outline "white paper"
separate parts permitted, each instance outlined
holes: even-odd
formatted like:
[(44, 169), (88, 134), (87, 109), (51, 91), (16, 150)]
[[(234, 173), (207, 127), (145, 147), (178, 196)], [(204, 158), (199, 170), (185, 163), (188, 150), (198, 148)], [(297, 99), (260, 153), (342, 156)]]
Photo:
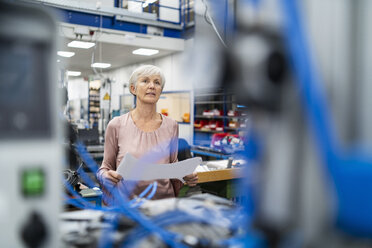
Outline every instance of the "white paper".
[(205, 164), (210, 168), (221, 169), (226, 169), (228, 164), (228, 160), (217, 160), (213, 161), (209, 161)]
[(170, 164), (155, 164), (149, 163), (139, 162), (140, 160), (127, 153), (122, 160), (118, 168), (117, 167), (117, 172), (122, 176), (124, 180), (146, 180), (167, 179), (176, 178), (184, 182), (183, 177), (193, 173), (198, 165), (201, 164), (202, 160), (200, 157), (197, 157)]
[(196, 167), (195, 172), (206, 172), (211, 170), (206, 166), (208, 165), (200, 165)]

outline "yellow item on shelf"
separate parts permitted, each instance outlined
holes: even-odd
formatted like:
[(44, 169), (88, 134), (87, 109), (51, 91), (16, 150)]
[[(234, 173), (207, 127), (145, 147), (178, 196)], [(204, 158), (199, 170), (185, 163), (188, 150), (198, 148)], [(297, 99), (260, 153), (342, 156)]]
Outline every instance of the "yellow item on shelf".
[(168, 110), (169, 109), (161, 109), (161, 114), (166, 115), (164, 116), (168, 116), (169, 115)]
[(183, 120), (183, 122), (190, 123), (190, 113), (184, 113), (182, 118)]

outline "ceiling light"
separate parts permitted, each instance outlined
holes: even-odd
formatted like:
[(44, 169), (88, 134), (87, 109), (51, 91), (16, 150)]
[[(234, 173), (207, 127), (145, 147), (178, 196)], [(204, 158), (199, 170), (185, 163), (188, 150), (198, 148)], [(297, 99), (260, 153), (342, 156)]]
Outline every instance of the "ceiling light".
[(67, 57), (68, 58), (73, 56), (76, 54), (74, 52), (62, 51), (58, 51), (57, 54), (62, 57)]
[(106, 68), (111, 67), (111, 64), (107, 63), (96, 63), (98, 62), (91, 64), (91, 67), (98, 68)]
[(67, 71), (67, 75), (70, 76), (80, 76), (81, 74), (81, 72), (79, 71)]
[(148, 56), (154, 55), (160, 52), (158, 51), (160, 50), (150, 49), (141, 48), (136, 50), (135, 49), (132, 53), (137, 55), (141, 55)]
[(68, 47), (80, 48), (87, 49), (88, 49), (94, 46), (96, 44), (92, 42), (78, 41), (75, 40), (68, 43)]

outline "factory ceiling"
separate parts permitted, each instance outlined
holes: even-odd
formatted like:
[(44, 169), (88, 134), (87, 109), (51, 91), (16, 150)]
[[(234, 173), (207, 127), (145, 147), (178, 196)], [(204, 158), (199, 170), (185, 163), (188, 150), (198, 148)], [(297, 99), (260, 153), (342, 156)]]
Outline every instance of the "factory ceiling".
[[(59, 56), (57, 61), (60, 67), (70, 71), (80, 71), (82, 77), (88, 77), (95, 73), (91, 67), (92, 62), (101, 62), (111, 64), (111, 68), (103, 69), (103, 72), (133, 64), (144, 62), (157, 58), (169, 55), (176, 52), (180, 52), (184, 50), (184, 40), (180, 39), (163, 37), (159, 36), (101, 29), (92, 27), (74, 25), (65, 23), (60, 23), (60, 38), (58, 50), (61, 51), (75, 52), (74, 56), (68, 58)], [(74, 40), (88, 41), (96, 44), (88, 49), (68, 47), (68, 43)], [(157, 54), (150, 56), (136, 55), (131, 52), (140, 48), (149, 48), (159, 50)]]

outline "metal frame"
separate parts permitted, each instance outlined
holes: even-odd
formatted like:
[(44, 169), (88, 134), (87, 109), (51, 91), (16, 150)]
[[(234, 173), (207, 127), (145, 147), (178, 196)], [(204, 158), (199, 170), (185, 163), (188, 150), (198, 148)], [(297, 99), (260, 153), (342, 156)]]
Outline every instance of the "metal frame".
[[(147, 34), (147, 26), (153, 26), (158, 27), (163, 29), (163, 36), (174, 38), (182, 38), (182, 34), (185, 28), (186, 27), (190, 27), (190, 23), (185, 23), (186, 10), (183, 6), (183, 3), (187, 1), (187, 6), (189, 0), (179, 0), (180, 7), (176, 8), (157, 4), (149, 4), (149, 11), (155, 6), (177, 10), (179, 11), (180, 18), (178, 22), (165, 21), (158, 18), (155, 14), (146, 12), (140, 13), (134, 13), (125, 9), (121, 8), (118, 0), (114, 1), (114, 7), (103, 7), (97, 8), (87, 4), (77, 3), (76, 1), (68, 0), (64, 0), (63, 2), (56, 0), (35, 0), (41, 3), (55, 8), (62, 18), (62, 21), (73, 24), (84, 25), (98, 27), (100, 26), (100, 19), (102, 16), (102, 28), (105, 28)], [(191, 8), (187, 7), (187, 12), (188, 14)], [(144, 2), (137, 0), (131, 0), (129, 1)]]

